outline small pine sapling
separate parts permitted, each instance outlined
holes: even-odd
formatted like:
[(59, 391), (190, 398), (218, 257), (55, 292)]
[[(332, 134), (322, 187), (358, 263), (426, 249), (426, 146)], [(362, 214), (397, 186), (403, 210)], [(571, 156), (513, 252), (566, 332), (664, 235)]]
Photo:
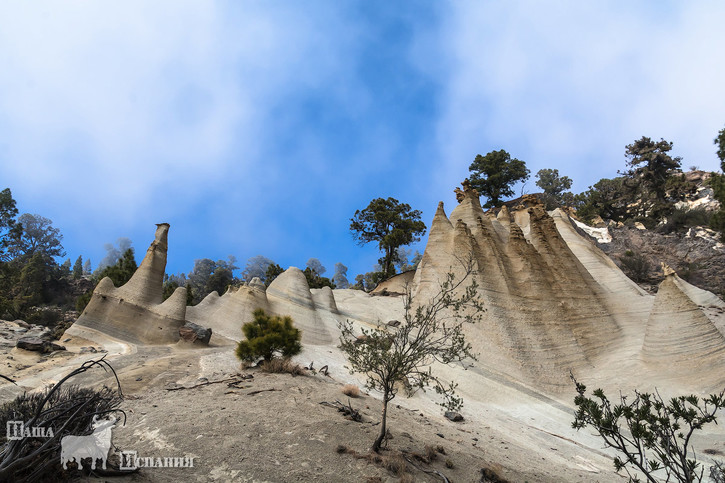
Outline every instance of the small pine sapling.
[(278, 353), (286, 359), (301, 352), (301, 331), (294, 327), (291, 317), (287, 316), (282, 317), (267, 315), (263, 309), (258, 309), (253, 312), (254, 320), (243, 325), (242, 330), (247, 340), (240, 341), (236, 349), (236, 354), (239, 359), (252, 363), (257, 362), (260, 358), (269, 363)]

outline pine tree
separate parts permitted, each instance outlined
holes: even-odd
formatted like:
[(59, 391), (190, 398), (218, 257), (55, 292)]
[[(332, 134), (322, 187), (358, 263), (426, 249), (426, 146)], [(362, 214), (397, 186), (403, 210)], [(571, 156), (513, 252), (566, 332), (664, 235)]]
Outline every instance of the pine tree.
[(243, 325), (242, 330), (247, 340), (240, 341), (236, 349), (236, 354), (239, 359), (249, 362), (254, 362), (261, 358), (267, 361), (272, 360), (278, 353), (285, 357), (291, 357), (301, 351), (301, 332), (293, 326), (292, 318), (288, 316), (281, 317), (267, 315), (263, 309), (256, 309), (253, 314), (254, 320)]
[(81, 278), (83, 274), (83, 265), (82, 256), (79, 256), (75, 262), (73, 266), (73, 270), (72, 274), (74, 279), (76, 279), (76, 280)]

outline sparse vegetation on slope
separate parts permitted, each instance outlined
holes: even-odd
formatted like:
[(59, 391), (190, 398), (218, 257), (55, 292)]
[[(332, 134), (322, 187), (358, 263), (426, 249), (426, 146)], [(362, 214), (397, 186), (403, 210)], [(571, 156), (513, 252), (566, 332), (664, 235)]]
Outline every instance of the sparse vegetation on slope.
[(441, 285), (440, 290), (426, 305), (418, 305), (409, 289), (404, 298), (404, 319), (398, 327), (378, 328), (370, 330), (362, 329), (362, 336), (358, 338), (349, 320), (339, 325), (341, 330), (340, 347), (349, 360), (352, 372), (362, 373), (367, 377), (366, 388), (382, 391), (383, 406), (380, 431), (372, 446), (372, 451), (378, 452), (387, 433), (387, 414), (389, 402), (395, 398), (401, 384), (408, 395), (431, 385), (445, 398), (444, 406), (452, 410), (458, 409), (463, 401), (455, 395), (456, 383), (446, 385), (429, 370), (433, 362), (449, 364), (475, 358), (471, 345), (464, 339), (463, 324), (480, 320), (483, 309), (479, 298), (475, 278), (466, 288), (462, 285), (473, 272), (473, 264), (470, 260), (466, 265), (465, 275), (458, 279), (451, 273)]

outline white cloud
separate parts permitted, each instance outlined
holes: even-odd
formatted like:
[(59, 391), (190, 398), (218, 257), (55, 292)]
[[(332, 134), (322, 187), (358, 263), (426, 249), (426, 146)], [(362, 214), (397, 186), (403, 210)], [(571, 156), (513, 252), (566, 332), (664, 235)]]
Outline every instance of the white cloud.
[(443, 187), (460, 182), (475, 155), (502, 148), (526, 161), (533, 174), (539, 169), (552, 166), (575, 179), (575, 189), (581, 190), (602, 177), (611, 177), (624, 167), (624, 145), (644, 135), (674, 141), (677, 154), (684, 156), (685, 168), (693, 163), (712, 170), (717, 167), (712, 140), (725, 121), (725, 71), (720, 50), (725, 43), (725, 32), (718, 21), (725, 13), (725, 4), (696, 2), (670, 5), (666, 11), (657, 1), (646, 4), (596, 4), (589, 2), (524, 2), (490, 3), (452, 2), (453, 11), (440, 33), (448, 41), (451, 62), (446, 67), (449, 78), (445, 113), (440, 122), (439, 143), (445, 164), (440, 177)]
[[(13, 3), (0, 7), (0, 126), (0, 145), (8, 183), (16, 189), (62, 198), (66, 210), (77, 209), (92, 217), (100, 212), (131, 220), (162, 202), (169, 211), (175, 206), (163, 200), (167, 192), (175, 192), (177, 209), (183, 210), (184, 200), (206, 192), (215, 184), (228, 180), (229, 171), (251, 175), (262, 147), (274, 134), (265, 129), (272, 113), (291, 92), (313, 87), (323, 79), (339, 74), (339, 45), (332, 45), (323, 30), (337, 27), (334, 9), (307, 16), (302, 8), (286, 7), (267, 9), (255, 2), (221, 8), (216, 2), (167, 2), (49, 2), (38, 4)], [(83, 186), (83, 197), (76, 196), (78, 186)]]

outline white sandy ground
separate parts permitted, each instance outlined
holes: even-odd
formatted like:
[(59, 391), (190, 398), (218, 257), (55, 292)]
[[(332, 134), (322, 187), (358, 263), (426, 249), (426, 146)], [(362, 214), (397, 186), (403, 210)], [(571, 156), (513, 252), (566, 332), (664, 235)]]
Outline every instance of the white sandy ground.
[[(187, 345), (148, 347), (131, 347), (106, 355), (118, 372), (126, 398), (121, 407), (128, 413), (127, 424), (114, 430), (114, 444), (123, 451), (133, 450), (142, 456), (165, 457), (195, 456), (194, 468), (151, 468), (131, 477), (131, 481), (304, 481), (355, 482), (378, 476), (384, 481), (397, 481), (397, 477), (368, 461), (334, 451), (340, 443), (362, 454), (366, 452), (377, 433), (380, 410), (379, 395), (374, 393), (350, 402), (366, 416), (363, 423), (348, 422), (337, 410), (318, 404), (324, 401), (348, 401), (340, 391), (342, 384), (362, 382), (346, 370), (343, 356), (330, 346), (309, 346), (295, 359), (302, 365), (329, 366), (330, 376), (308, 376), (272, 375), (251, 371), (255, 378), (236, 390), (222, 383), (185, 390), (166, 391), (175, 384), (192, 386), (205, 379), (213, 381), (227, 378), (241, 370), (233, 354), (234, 344), (225, 340), (226, 344), (200, 350)], [(493, 468), (509, 481), (550, 482), (572, 481), (593, 482), (627, 481), (612, 471), (611, 452), (605, 449), (599, 439), (587, 430), (577, 431), (570, 428), (573, 417), (573, 392), (558, 401), (480, 365), (467, 371), (443, 368), (442, 373), (459, 381), (465, 421), (457, 424), (444, 419), (430, 392), (408, 399), (401, 395), (391, 403), (389, 449), (423, 453), (424, 446), (442, 445), (446, 453), (426, 467), (441, 471), (453, 481), (479, 481), (481, 467)], [(31, 373), (18, 379), (20, 386), (31, 387), (58, 379), (76, 364), (99, 354), (86, 355), (47, 361), (42, 376)], [(700, 454), (706, 449), (722, 459), (725, 454), (725, 433), (720, 425), (707, 429), (697, 437), (696, 448)], [(111, 377), (96, 369), (78, 378), (80, 383), (112, 383)], [(438, 481), (419, 471), (413, 471), (414, 481)], [(83, 339), (68, 342), (69, 349), (88, 344)], [(118, 342), (110, 339), (105, 347), (118, 348)], [(444, 466), (447, 458), (454, 464), (452, 470)], [(253, 395), (247, 393), (273, 389)]]

